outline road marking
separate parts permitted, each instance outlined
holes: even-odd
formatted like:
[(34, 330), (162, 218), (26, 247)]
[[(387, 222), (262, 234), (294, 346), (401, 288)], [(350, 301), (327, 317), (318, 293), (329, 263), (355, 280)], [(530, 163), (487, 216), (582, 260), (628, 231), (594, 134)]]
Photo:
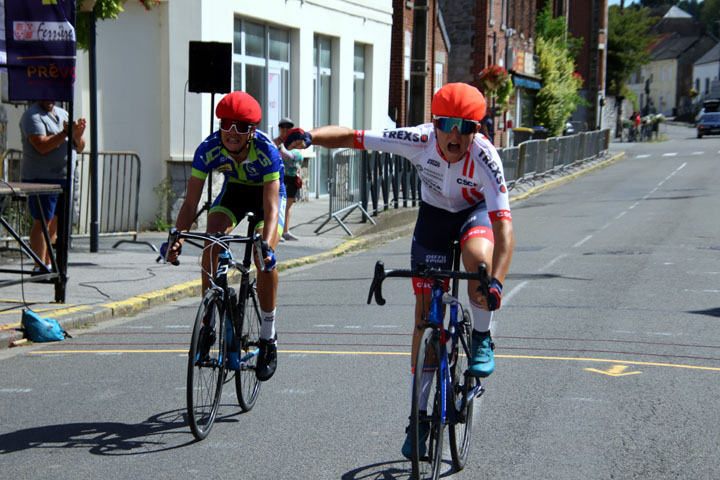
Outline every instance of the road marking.
[(577, 242), (573, 245), (573, 248), (576, 248), (580, 246), (592, 238), (592, 235), (588, 235), (588, 236)]
[(672, 157), (677, 156), (677, 153), (675, 152), (668, 152), (670, 153), (665, 153), (661, 156), (666, 157)]
[(542, 272), (548, 269), (560, 260), (568, 256), (566, 255), (568, 254), (562, 254), (552, 260), (547, 264), (539, 269), (538, 272)]
[(651, 156), (648, 154), (640, 154), (635, 156), (637, 157), (635, 158), (647, 158)]
[(625, 372), (629, 367), (626, 365), (617, 365), (613, 365), (609, 370), (602, 370), (591, 368), (585, 368), (586, 372), (587, 371), (598, 373), (611, 376), (624, 376), (628, 375), (639, 374), (643, 372), (637, 371)]
[[(168, 353), (187, 354), (187, 349), (168, 349), (162, 350), (128, 349), (126, 350), (57, 350), (49, 351), (41, 350), (28, 352), (29, 354), (40, 355), (65, 354), (87, 354), (110, 353)], [(367, 355), (390, 356), (409, 356), (411, 352), (379, 352), (357, 351), (295, 350), (278, 350), (278, 353), (291, 354), (347, 355)], [(620, 360), (614, 359), (588, 358), (576, 357), (563, 357), (520, 355), (512, 355), (496, 354), (496, 358), (520, 359), (529, 360), (551, 360), (610, 363), (618, 364)], [(630, 361), (622, 360), (621, 362), (626, 364), (677, 368), (712, 371), (720, 372), (720, 367), (714, 367), (639, 361)]]
[(692, 155), (704, 155), (704, 152), (702, 151), (695, 151), (697, 152), (693, 152)]

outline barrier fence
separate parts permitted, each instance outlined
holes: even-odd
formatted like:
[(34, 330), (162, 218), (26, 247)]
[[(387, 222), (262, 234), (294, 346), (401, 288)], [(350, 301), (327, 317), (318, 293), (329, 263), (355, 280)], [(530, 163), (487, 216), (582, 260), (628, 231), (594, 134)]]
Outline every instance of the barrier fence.
[[(135, 152), (106, 151), (98, 153), (98, 179), (99, 183), (98, 218), (99, 236), (131, 236), (132, 240), (121, 239), (114, 244), (113, 249), (122, 243), (143, 243), (155, 249), (152, 244), (137, 240), (139, 225), (139, 195), (141, 176), (141, 160)], [(89, 238), (91, 230), (90, 153), (84, 152), (77, 155), (74, 178), (71, 239)], [(6, 181), (19, 182), (21, 173), (20, 167), (23, 153), (19, 150), (10, 149), (2, 156), (2, 178)], [(25, 202), (18, 205), (13, 217), (18, 220), (18, 233), (27, 239), (31, 225)], [(12, 239), (4, 232), (0, 232), (0, 240), (6, 242)]]
[[(325, 222), (316, 229), (316, 233), (334, 217), (348, 234), (353, 235), (343, 221), (354, 209), (359, 208), (363, 214), (362, 222), (369, 220), (375, 224), (368, 211), (374, 216), (391, 208), (415, 207), (420, 200), (420, 181), (415, 168), (406, 158), (385, 152), (342, 149), (333, 153), (329, 167), (328, 183), (329, 199), (329, 215)], [(503, 165), (506, 182), (509, 190), (524, 182), (530, 183), (552, 174), (556, 174), (602, 155), (610, 148), (610, 129), (566, 136), (526, 141), (517, 146), (498, 149)]]

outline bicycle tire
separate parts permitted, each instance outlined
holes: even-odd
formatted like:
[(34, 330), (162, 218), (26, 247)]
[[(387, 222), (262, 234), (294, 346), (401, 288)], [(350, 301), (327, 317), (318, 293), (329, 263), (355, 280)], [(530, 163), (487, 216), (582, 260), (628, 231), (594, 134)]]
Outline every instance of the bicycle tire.
[(239, 320), (241, 326), (239, 358), (246, 358), (240, 371), (236, 372), (235, 377), (236, 394), (241, 409), (245, 412), (251, 410), (256, 402), (260, 387), (260, 383), (257, 378), (255, 372), (260, 335), (261, 319), (256, 293), (255, 284), (249, 286), (244, 309)]
[[(412, 473), (411, 478), (416, 480), (425, 479), (437, 479), (440, 471), (442, 452), (442, 445), (444, 426), (440, 421), (439, 399), (441, 374), (437, 368), (434, 383), (435, 394), (433, 394), (432, 411), (427, 411), (426, 415), (421, 414), (420, 395), (423, 373), (423, 367), (430, 352), (434, 351), (435, 329), (428, 327), (423, 330), (416, 357), (410, 422), (411, 442), (412, 446), (411, 453)], [(430, 434), (428, 440), (427, 456), (420, 458), (420, 425), (424, 422), (429, 422)]]
[[(472, 323), (468, 312), (464, 311), (458, 339), (459, 341), (455, 351), (456, 360), (451, 368), (451, 375), (453, 387), (452, 400), (456, 407), (474, 386), (475, 379), (468, 374), (469, 360), (468, 355), (470, 351), (472, 339)], [(449, 430), (450, 451), (455, 471), (461, 471), (465, 466), (468, 455), (472, 430), (472, 422), (474, 403), (474, 396), (462, 406), (460, 413), (461, 421), (450, 425)]]
[[(207, 437), (215, 421), (220, 401), (226, 373), (225, 367), (227, 346), (225, 339), (225, 328), (224, 324), (226, 320), (222, 300), (216, 291), (210, 290), (205, 294), (197, 313), (189, 352), (187, 374), (187, 410), (189, 423), (192, 433), (197, 440), (201, 440)], [(204, 330), (204, 318), (213, 318), (214, 314), (214, 321), (211, 329), (215, 334), (215, 340), (209, 347), (207, 355), (202, 354), (203, 346), (207, 347), (206, 334)]]

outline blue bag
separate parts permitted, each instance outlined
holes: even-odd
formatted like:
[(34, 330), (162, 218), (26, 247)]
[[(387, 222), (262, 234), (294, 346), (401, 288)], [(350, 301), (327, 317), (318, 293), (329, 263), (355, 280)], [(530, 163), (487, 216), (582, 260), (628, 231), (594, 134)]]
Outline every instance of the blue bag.
[(65, 332), (57, 320), (48, 318), (41, 317), (31, 310), (23, 310), (22, 320), (21, 322), (24, 328), (26, 337), (33, 342), (43, 342), (60, 341), (71, 336)]

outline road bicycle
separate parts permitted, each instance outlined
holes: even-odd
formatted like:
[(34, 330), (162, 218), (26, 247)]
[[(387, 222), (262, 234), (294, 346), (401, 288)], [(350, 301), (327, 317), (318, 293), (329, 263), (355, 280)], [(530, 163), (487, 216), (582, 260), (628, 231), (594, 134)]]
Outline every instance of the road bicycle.
[[(259, 345), (261, 321), (255, 276), (251, 280), (252, 247), (261, 253), (260, 263), (267, 255), (267, 245), (259, 234), (252, 235), (252, 221), (245, 236), (188, 232), (181, 232), (174, 228), (170, 230), (167, 246), (172, 245), (181, 238), (200, 248), (218, 247), (222, 249), (218, 256), (218, 263), (214, 278), (211, 274), (211, 286), (205, 294), (196, 315), (189, 352), (187, 371), (187, 410), (190, 428), (195, 438), (201, 440), (207, 437), (215, 421), (224, 384), (230, 381), (229, 372), (233, 373), (239, 405), (244, 412), (251, 410), (256, 402), (260, 386), (255, 374)], [(239, 292), (228, 285), (228, 272), (232, 267), (240, 272)], [(234, 244), (246, 244), (242, 263), (235, 262), (230, 246)], [(194, 243), (193, 240), (210, 242), (209, 247)]]
[[(481, 264), (477, 273), (459, 271), (460, 257), (459, 242), (454, 243), (453, 270), (441, 270), (421, 265), (415, 270), (386, 270), (382, 261), (376, 262), (373, 280), (368, 297), (368, 305), (374, 295), (376, 303), (383, 306), (386, 302), (382, 295), (382, 283), (387, 277), (420, 278), (432, 281), (431, 303), (427, 320), (417, 327), (422, 333), (415, 363), (411, 412), (410, 419), (412, 478), (438, 478), (442, 461), (443, 434), (445, 427), (449, 426), (449, 439), (452, 462), (456, 471), (463, 470), (467, 460), (472, 430), (472, 421), (474, 400), (485, 393), (480, 381), (469, 373), (468, 366), (472, 341), (472, 323), (469, 311), (464, 309), (458, 299), (459, 279), (480, 281), (480, 290), (487, 299), (490, 281), (485, 264)], [(421, 410), (420, 397), (423, 369), (426, 364), (436, 366), (427, 413)], [(429, 425), (427, 456), (420, 458), (421, 424)], [(445, 291), (444, 283), (448, 279), (452, 280), (451, 294)], [(444, 323), (446, 310), (450, 310), (446, 329)]]

